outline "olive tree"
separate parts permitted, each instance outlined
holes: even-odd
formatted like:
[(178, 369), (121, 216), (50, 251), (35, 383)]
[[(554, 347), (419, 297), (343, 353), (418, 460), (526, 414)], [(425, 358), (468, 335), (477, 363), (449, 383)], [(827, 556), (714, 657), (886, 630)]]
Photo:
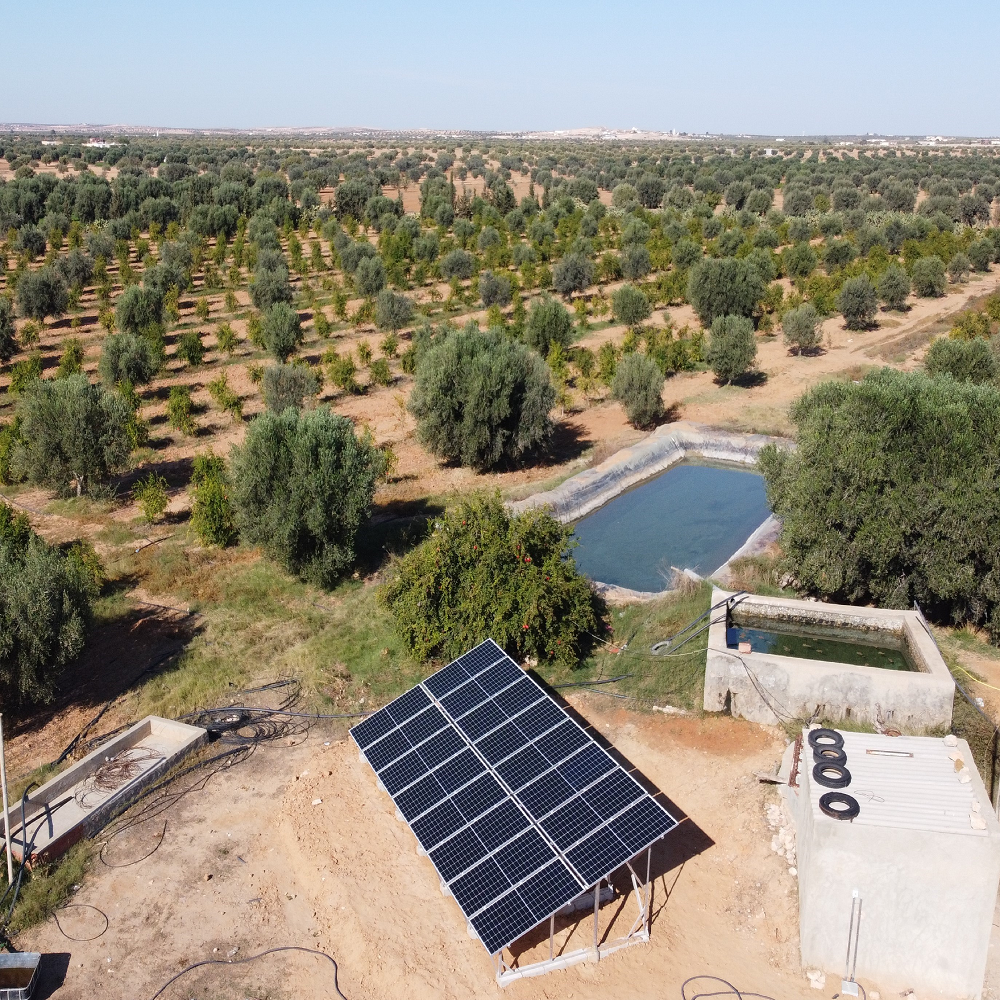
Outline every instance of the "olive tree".
[(115, 325), (118, 330), (125, 333), (138, 334), (153, 325), (160, 323), (163, 313), (163, 297), (159, 292), (150, 288), (134, 285), (125, 289), (115, 304)]
[(17, 303), (21, 315), (43, 322), (47, 316), (60, 316), (65, 310), (68, 303), (68, 289), (62, 276), (55, 268), (47, 266), (37, 271), (27, 271), (21, 276), (17, 286)]
[(359, 262), (354, 275), (355, 286), (360, 294), (367, 297), (376, 296), (386, 285), (386, 273), (381, 257), (376, 256), (363, 259)]
[(746, 260), (734, 258), (704, 259), (691, 269), (688, 285), (688, 298), (703, 325), (710, 326), (717, 316), (728, 315), (751, 316), (766, 292), (766, 285), (758, 268)]
[(753, 369), (756, 359), (757, 349), (755, 333), (752, 321), (745, 316), (733, 315), (716, 316), (711, 325), (710, 340), (706, 359), (719, 381), (728, 384)]
[(300, 364), (281, 364), (267, 366), (264, 370), (261, 386), (265, 404), (269, 410), (280, 413), (290, 406), (297, 410), (302, 409), (305, 398), (314, 396), (319, 392), (320, 386), (319, 381), (309, 369)]
[(902, 310), (905, 306), (907, 297), (911, 289), (911, 280), (905, 269), (897, 264), (890, 264), (880, 277), (877, 286), (878, 298), (891, 310)]
[(648, 299), (642, 290), (630, 284), (625, 284), (615, 291), (612, 296), (612, 310), (614, 318), (619, 322), (633, 328), (641, 325), (651, 314), (652, 308)]
[(490, 270), (484, 270), (479, 277), (479, 291), (483, 304), (488, 307), (495, 305), (500, 306), (506, 306), (511, 302), (512, 290), (510, 278), (505, 275), (498, 275)]
[(548, 296), (543, 296), (532, 304), (525, 326), (524, 341), (526, 345), (536, 351), (543, 357), (547, 357), (553, 344), (558, 344), (562, 347), (568, 347), (572, 338), (573, 323), (570, 314), (560, 302)]
[(103, 381), (110, 387), (126, 381), (134, 386), (148, 383), (155, 376), (163, 361), (162, 355), (158, 352), (148, 339), (131, 333), (113, 333), (105, 338), (102, 346), (98, 369)]
[(468, 251), (456, 248), (445, 255), (441, 260), (439, 266), (442, 276), (447, 279), (458, 278), (463, 280), (471, 278), (475, 270), (475, 257)]
[(812, 303), (806, 303), (785, 313), (782, 319), (784, 342), (797, 353), (815, 348), (819, 345), (821, 338), (818, 313)]
[(592, 284), (594, 275), (594, 267), (592, 261), (582, 253), (570, 252), (555, 264), (553, 271), (553, 287), (559, 293), (569, 298), (573, 292), (580, 292)]
[(376, 323), (379, 329), (396, 332), (404, 327), (411, 321), (413, 314), (413, 302), (407, 296), (395, 293), (388, 289), (381, 289), (376, 299)]
[(878, 298), (876, 290), (866, 273), (845, 281), (837, 297), (836, 304), (838, 309), (844, 317), (847, 330), (866, 330), (873, 323), (877, 310)]
[(989, 342), (979, 337), (969, 340), (964, 340), (946, 336), (935, 339), (925, 355), (924, 364), (929, 374), (934, 375), (948, 374), (957, 380), (978, 383), (993, 382), (1000, 372), (995, 354)]
[(945, 265), (942, 259), (937, 255), (920, 258), (914, 262), (911, 271), (912, 286), (917, 295), (923, 297), (939, 297), (944, 294), (946, 287)]
[(664, 376), (656, 362), (644, 354), (634, 352), (627, 355), (618, 363), (612, 384), (612, 397), (621, 403), (631, 424), (640, 428), (649, 426), (657, 421), (663, 414), (662, 394)]
[(278, 360), (284, 363), (302, 341), (303, 333), (298, 313), (285, 302), (275, 302), (263, 315), (263, 338), (268, 351)]
[(8, 362), (18, 350), (13, 310), (9, 299), (5, 296), (0, 296), (0, 362)]

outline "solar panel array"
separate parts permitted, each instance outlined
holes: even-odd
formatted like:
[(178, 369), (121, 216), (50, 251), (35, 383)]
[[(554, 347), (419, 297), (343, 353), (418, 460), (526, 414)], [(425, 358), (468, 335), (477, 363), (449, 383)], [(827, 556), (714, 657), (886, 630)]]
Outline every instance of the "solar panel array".
[(402, 814), (488, 951), (494, 955), (669, 832), (677, 821), (493, 641), (488, 639), (350, 730), (353, 739)]

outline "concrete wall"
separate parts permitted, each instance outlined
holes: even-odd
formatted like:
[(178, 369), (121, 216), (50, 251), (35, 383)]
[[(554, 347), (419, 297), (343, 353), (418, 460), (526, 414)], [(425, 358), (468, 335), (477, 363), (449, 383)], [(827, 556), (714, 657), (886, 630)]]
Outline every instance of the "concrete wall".
[[(736, 655), (736, 650), (727, 650), (724, 615), (709, 630), (703, 707), (707, 711), (724, 711), (728, 702), (732, 715), (765, 724), (811, 718), (817, 711), (821, 718), (874, 722), (878, 705), (886, 718), (904, 730), (917, 732), (951, 725), (955, 684), (936, 646), (921, 622), (919, 612), (861, 608), (787, 599), (754, 596), (739, 606), (738, 614), (783, 622), (843, 627), (869, 633), (883, 631), (903, 639), (919, 671), (899, 671), (754, 652)], [(732, 594), (718, 589), (713, 591), (713, 605)]]
[[(868, 826), (817, 816), (810, 803), (811, 754), (807, 745), (802, 751), (801, 788), (781, 788), (795, 821), (800, 914), (800, 953), (804, 969), (818, 968), (839, 979), (845, 971), (852, 891), (857, 889), (863, 902), (857, 961), (857, 978), (869, 988), (881, 989), (883, 995), (914, 989), (922, 999), (928, 992), (952, 998), (977, 998), (981, 996), (1000, 873), (1000, 828), (974, 764), (972, 780), (989, 836), (960, 836), (917, 830)], [(966, 762), (974, 760), (967, 743), (958, 741)]]

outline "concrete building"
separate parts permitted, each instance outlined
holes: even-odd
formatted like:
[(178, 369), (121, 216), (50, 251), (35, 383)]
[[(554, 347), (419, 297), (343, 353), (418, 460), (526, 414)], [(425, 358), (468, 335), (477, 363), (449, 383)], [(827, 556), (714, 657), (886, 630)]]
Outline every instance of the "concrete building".
[(855, 799), (860, 811), (852, 821), (829, 816), (820, 800), (832, 790), (817, 782), (813, 752), (806, 731), (786, 752), (782, 773), (789, 779), (781, 791), (795, 824), (799, 890), (801, 959), (805, 969), (820, 969), (839, 978), (844, 974), (854, 891), (862, 901), (857, 942), (857, 979), (869, 989), (880, 989), (883, 996), (907, 990), (956, 998), (981, 997), (1000, 872), (1000, 827), (967, 743), (954, 737), (896, 737), (841, 731), (849, 783), (839, 791)]

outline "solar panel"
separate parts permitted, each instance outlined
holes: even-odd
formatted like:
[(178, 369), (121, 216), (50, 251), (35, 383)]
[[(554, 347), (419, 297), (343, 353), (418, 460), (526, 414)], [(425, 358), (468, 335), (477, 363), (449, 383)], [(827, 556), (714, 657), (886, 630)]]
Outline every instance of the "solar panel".
[(488, 951), (494, 955), (668, 833), (677, 823), (601, 746), (491, 640), (486, 640), (353, 728), (351, 734)]

